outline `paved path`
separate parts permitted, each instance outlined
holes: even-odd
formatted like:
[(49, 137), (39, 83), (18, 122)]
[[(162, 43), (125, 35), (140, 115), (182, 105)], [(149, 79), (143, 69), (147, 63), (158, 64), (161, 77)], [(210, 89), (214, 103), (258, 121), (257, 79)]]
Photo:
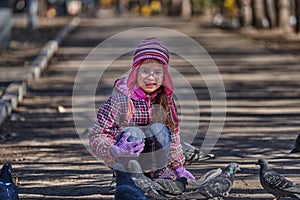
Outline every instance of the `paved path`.
[[(110, 171), (99, 161), (88, 152), (80, 140), (75, 127), (72, 113), (72, 94), (76, 74), (86, 57), (99, 43), (116, 34), (135, 28), (147, 26), (156, 26), (162, 22), (164, 28), (175, 30), (188, 35), (199, 42), (208, 52), (216, 64), (224, 82), (227, 104), (225, 124), (220, 137), (212, 151), (217, 155), (216, 159), (186, 166), (198, 177), (210, 169), (226, 166), (231, 161), (238, 162), (243, 170), (238, 175), (233, 189), (228, 199), (260, 199), (273, 198), (261, 189), (258, 179), (258, 167), (254, 165), (258, 158), (263, 157), (268, 158), (273, 167), (279, 172), (300, 183), (299, 172), (300, 166), (299, 155), (287, 155), (300, 128), (300, 112), (299, 56), (282, 54), (267, 50), (262, 45), (233, 34), (216, 29), (201, 27), (197, 21), (188, 22), (179, 20), (160, 18), (148, 19), (119, 18), (106, 20), (102, 19), (93, 19), (85, 20), (63, 43), (55, 57), (41, 79), (29, 82), (28, 92), (24, 99), (15, 112), (19, 116), (25, 117), (18, 121), (6, 120), (1, 129), (1, 133), (10, 135), (10, 140), (0, 143), (1, 162), (12, 162), (14, 169), (14, 176), (18, 177), (21, 199), (113, 199), (113, 195), (108, 194), (108, 187), (111, 177)], [(209, 127), (212, 108), (217, 114), (216, 122), (222, 122), (222, 102), (218, 101), (214, 105), (206, 84), (211, 84), (213, 89), (221, 89), (213, 86), (216, 80), (216, 74), (207, 77), (201, 76), (192, 66), (177, 55), (172, 55), (172, 65), (176, 76), (174, 81), (177, 86), (176, 94), (181, 106), (180, 112), (184, 115), (183, 122), (183, 136), (194, 130), (185, 127), (194, 126), (198, 119), (199, 113), (194, 110), (194, 105), (200, 108), (200, 122), (195, 144), (201, 144)], [(126, 72), (131, 61), (130, 53), (117, 59), (104, 74), (100, 81), (96, 94), (96, 102), (95, 109), (104, 102), (110, 93), (113, 80)], [(95, 110), (83, 107), (92, 100), (82, 91), (82, 96), (77, 100), (82, 101), (82, 107), (77, 107), (73, 111), (77, 116), (82, 116), (82, 121), (86, 120), (86, 113)], [(191, 84), (199, 102), (194, 101), (192, 97), (184, 94), (190, 92), (184, 87), (186, 83), (180, 79), (180, 74)], [(105, 63), (105, 60), (98, 60), (94, 50), (96, 57), (91, 57), (91, 71), (104, 68), (98, 63)], [(209, 59), (204, 56), (204, 73), (210, 72)], [(88, 93), (93, 80), (87, 77), (83, 80)], [(193, 55), (193, 51), (182, 44), (182, 50)], [(169, 40), (175, 43), (181, 41), (175, 38)], [(179, 101), (187, 96), (187, 101)], [(136, 37), (129, 34), (129, 38)], [(95, 74), (88, 74), (91, 78)]]

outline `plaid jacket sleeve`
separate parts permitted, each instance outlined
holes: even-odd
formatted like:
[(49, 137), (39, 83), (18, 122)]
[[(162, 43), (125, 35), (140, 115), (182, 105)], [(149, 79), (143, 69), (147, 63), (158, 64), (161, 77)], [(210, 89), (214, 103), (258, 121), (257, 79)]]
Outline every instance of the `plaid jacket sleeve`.
[(170, 108), (170, 116), (172, 120), (173, 124), (173, 132), (171, 135), (171, 144), (169, 158), (169, 163), (168, 167), (171, 169), (176, 169), (183, 166), (185, 161), (185, 157), (184, 157), (180, 140), (180, 130), (177, 112), (174, 102), (172, 98), (172, 104)]
[(116, 141), (115, 138), (119, 131), (119, 123), (122, 116), (122, 108), (124, 108), (124, 105), (122, 105), (124, 101), (123, 97), (119, 95), (112, 95), (104, 105), (100, 107), (99, 112), (98, 110), (97, 118), (95, 122), (91, 133), (89, 137), (90, 145), (92, 150), (99, 158), (103, 159), (107, 166), (112, 167), (115, 163), (115, 159), (112, 154), (110, 150), (112, 145), (114, 145)]

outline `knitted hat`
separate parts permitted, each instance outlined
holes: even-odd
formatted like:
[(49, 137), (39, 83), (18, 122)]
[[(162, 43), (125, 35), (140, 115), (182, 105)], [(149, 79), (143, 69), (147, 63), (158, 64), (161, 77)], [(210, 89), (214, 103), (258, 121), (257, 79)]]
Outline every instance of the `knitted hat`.
[(163, 84), (165, 88), (167, 95), (171, 94), (173, 90), (173, 84), (170, 76), (168, 70), (169, 56), (169, 52), (167, 48), (161, 41), (156, 38), (145, 38), (139, 45), (136, 50), (134, 54), (132, 68), (130, 73), (128, 77), (128, 81), (127, 84), (128, 88), (132, 90), (133, 89), (135, 84), (136, 84), (136, 80), (138, 68), (143, 60), (150, 58), (159, 60), (163, 63), (164, 67), (164, 82)]
[(142, 61), (148, 58), (152, 58), (160, 60), (165, 66), (167, 66), (169, 62), (169, 54), (168, 50), (164, 44), (162, 42), (155, 38), (148, 38), (144, 40), (140, 43), (134, 54), (133, 60), (133, 64), (134, 68), (136, 66)]

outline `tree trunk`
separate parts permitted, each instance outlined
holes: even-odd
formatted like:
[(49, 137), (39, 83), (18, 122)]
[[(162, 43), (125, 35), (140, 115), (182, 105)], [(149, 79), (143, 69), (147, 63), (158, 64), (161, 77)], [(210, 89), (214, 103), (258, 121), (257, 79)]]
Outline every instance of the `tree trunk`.
[(267, 17), (270, 23), (270, 28), (273, 28), (277, 26), (276, 20), (277, 22), (276, 15), (276, 11), (275, 4), (274, 0), (265, 0), (267, 15)]
[(253, 16), (251, 5), (251, 0), (240, 0), (241, 10), (241, 20), (242, 24), (244, 27), (248, 27), (252, 26)]
[(264, 5), (262, 0), (254, 0), (253, 3), (254, 3), (253, 7), (254, 15), (254, 26), (257, 28), (262, 28), (264, 27), (263, 23), (264, 17), (265, 19), (264, 10)]
[(300, 33), (300, 2), (299, 0), (295, 0), (295, 13), (297, 22), (296, 23), (296, 32), (299, 33)]
[(11, 25), (12, 11), (11, 7), (10, 2), (9, 0), (4, 0), (6, 1), (1, 0), (3, 1), (0, 1), (0, 50), (4, 50), (8, 48), (9, 48), (10, 43), (11, 39)]
[(37, 28), (38, 20), (38, 0), (27, 0), (28, 6), (28, 28), (31, 30), (33, 30)]
[(184, 19), (190, 19), (191, 17), (191, 13), (192, 9), (190, 0), (182, 0), (182, 4), (181, 15)]
[[(279, 18), (279, 28), (286, 32), (290, 31), (291, 29), (290, 22), (289, 24), (290, 8), (290, 0), (278, 0), (278, 4), (279, 12), (278, 16)], [(300, 0), (296, 0), (298, 1)]]

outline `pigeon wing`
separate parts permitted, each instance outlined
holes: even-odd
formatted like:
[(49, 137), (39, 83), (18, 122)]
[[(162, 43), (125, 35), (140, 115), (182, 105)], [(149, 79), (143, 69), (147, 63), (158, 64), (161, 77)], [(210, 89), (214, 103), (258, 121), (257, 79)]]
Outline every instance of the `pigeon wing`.
[(290, 181), (283, 176), (273, 171), (268, 171), (267, 173), (266, 171), (262, 177), (262, 183), (271, 188), (277, 189), (281, 189), (288, 188), (294, 186), (294, 183), (291, 181)]
[(196, 190), (207, 197), (213, 198), (214, 197), (224, 197), (228, 196), (229, 193), (232, 188), (233, 183), (232, 183), (230, 179), (229, 179), (225, 177), (219, 176), (215, 178), (208, 181), (204, 184), (199, 186)]
[(174, 195), (182, 194), (186, 188), (187, 180), (185, 177), (181, 177), (181, 178), (175, 180), (169, 179), (155, 179), (154, 181), (160, 185), (162, 191), (163, 191), (169, 194)]
[(300, 188), (293, 182), (287, 179), (283, 176), (271, 170), (266, 172), (265, 172), (263, 176), (261, 178), (261, 183), (265, 190), (272, 194), (276, 197), (294, 197), (298, 199), (300, 199)]
[(222, 173), (222, 169), (220, 168), (212, 170), (211, 170), (207, 172), (203, 175), (201, 177), (199, 180), (197, 180), (198, 185), (204, 184), (206, 182), (218, 176)]

